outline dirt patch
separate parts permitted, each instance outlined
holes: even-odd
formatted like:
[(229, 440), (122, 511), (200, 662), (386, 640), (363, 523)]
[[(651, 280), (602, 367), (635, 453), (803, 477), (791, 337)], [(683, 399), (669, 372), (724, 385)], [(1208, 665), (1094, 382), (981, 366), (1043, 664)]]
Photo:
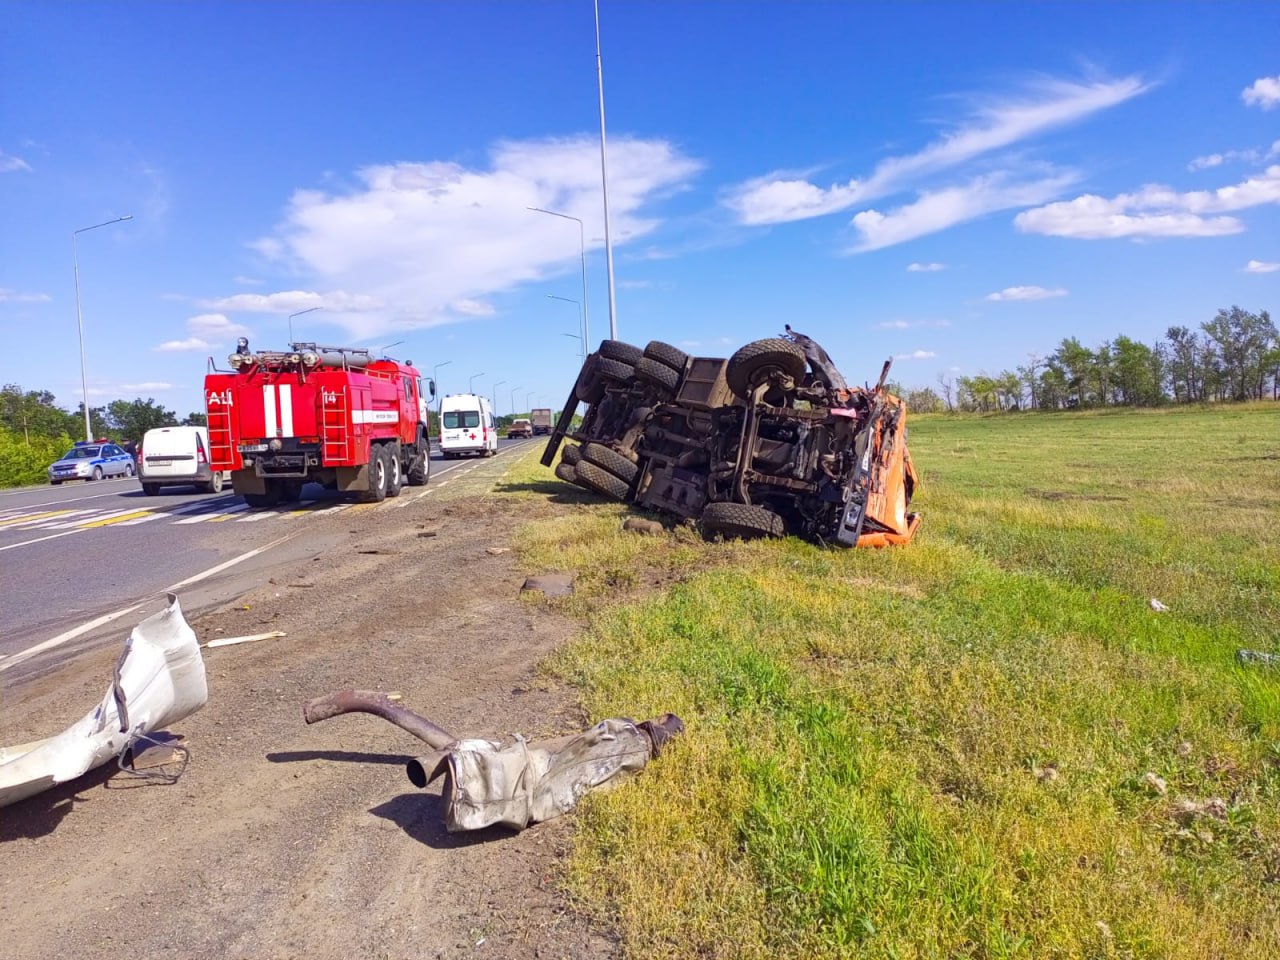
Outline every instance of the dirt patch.
[(1064, 501), (1071, 500), (1097, 502), (1106, 502), (1127, 501), (1128, 497), (1116, 495), (1075, 493), (1063, 491), (1048, 491), (1028, 488), (1025, 493), (1029, 496), (1051, 501)]
[[(350, 511), (323, 522), (351, 531), (333, 551), (276, 569), (251, 593), (192, 623), (201, 641), (278, 629), (288, 637), (204, 651), (211, 697), (203, 710), (177, 725), (194, 752), (185, 776), (171, 787), (127, 779), (110, 767), (0, 812), (4, 865), (0, 888), (8, 955), (18, 957), (349, 957), (610, 957), (619, 952), (612, 932), (572, 913), (557, 886), (559, 864), (573, 834), (572, 816), (516, 834), (496, 829), (472, 835), (447, 835), (440, 822), (437, 785), (427, 792), (411, 787), (403, 765), (422, 745), (382, 720), (352, 715), (305, 727), (300, 705), (314, 696), (347, 686), (402, 691), (405, 704), (457, 734), (503, 738), (516, 730), (536, 739), (584, 727), (573, 693), (538, 676), (534, 666), (577, 629), (552, 607), (521, 603), (513, 556), (486, 549), (508, 545), (520, 522), (566, 509), (547, 502), (467, 497), (419, 500), (404, 509), (366, 511), (357, 524)], [(119, 648), (102, 648), (5, 693), (3, 741), (16, 742), (51, 734), (99, 699)]]

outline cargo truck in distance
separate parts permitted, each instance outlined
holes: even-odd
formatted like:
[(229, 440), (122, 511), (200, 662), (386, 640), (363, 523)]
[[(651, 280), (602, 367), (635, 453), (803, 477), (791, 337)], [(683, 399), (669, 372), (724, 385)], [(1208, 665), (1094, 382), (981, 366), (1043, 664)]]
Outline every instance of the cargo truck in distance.
[(328, 489), (356, 493), (363, 501), (376, 502), (399, 494), (403, 485), (426, 485), (429, 473), (428, 396), (435, 396), (435, 385), (408, 362), (372, 356), (368, 350), (297, 342), (287, 351), (251, 351), (243, 337), (229, 360), (231, 372), (212, 368), (204, 380), (211, 468), (230, 471), (233, 488), (250, 507), (268, 507), (298, 499), (306, 482), (318, 482)]
[(534, 436), (548, 436), (551, 434), (553, 425), (553, 411), (549, 408), (534, 408), (531, 412), (532, 427)]

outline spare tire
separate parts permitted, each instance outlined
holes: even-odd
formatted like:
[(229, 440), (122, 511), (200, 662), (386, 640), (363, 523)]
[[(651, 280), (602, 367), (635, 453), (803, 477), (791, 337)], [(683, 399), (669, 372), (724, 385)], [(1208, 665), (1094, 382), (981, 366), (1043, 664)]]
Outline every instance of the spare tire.
[(807, 364), (805, 356), (801, 348), (789, 341), (779, 338), (771, 338), (751, 342), (741, 348), (729, 359), (726, 370), (726, 383), (735, 395), (745, 400), (749, 398), (753, 387), (757, 384), (772, 370), (777, 370), (792, 378), (797, 384), (803, 379)]
[(638, 465), (610, 448), (598, 443), (586, 443), (581, 449), (581, 461), (586, 461), (602, 468), (622, 480), (629, 486), (638, 472)]
[(682, 373), (689, 358), (687, 354), (678, 348), (666, 343), (654, 340), (649, 342), (643, 351), (644, 356), (655, 360), (677, 371)]
[(602, 357), (619, 361), (633, 366), (645, 354), (640, 348), (624, 342), (615, 340), (603, 340), (596, 352)]
[(634, 367), (636, 379), (658, 386), (670, 394), (674, 395), (678, 389), (682, 373), (655, 359), (646, 356), (641, 358)]
[(781, 537), (785, 535), (785, 528), (781, 517), (763, 507), (729, 502), (712, 502), (705, 507), (701, 517), (701, 524), (706, 534), (718, 533), (727, 538), (754, 539), (762, 537)]

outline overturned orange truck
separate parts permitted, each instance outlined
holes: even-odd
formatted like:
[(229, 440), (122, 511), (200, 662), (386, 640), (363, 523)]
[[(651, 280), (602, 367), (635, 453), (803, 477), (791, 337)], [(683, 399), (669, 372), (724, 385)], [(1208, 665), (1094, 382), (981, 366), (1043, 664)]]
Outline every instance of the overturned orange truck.
[[(816, 542), (865, 547), (907, 543), (919, 528), (920, 516), (908, 510), (918, 479), (906, 445), (906, 404), (884, 388), (890, 364), (886, 362), (875, 388), (850, 387), (820, 344), (788, 327), (784, 336), (750, 342), (728, 359), (693, 357), (666, 343), (651, 341), (645, 348), (607, 339), (585, 362), (541, 459), (549, 467), (559, 451), (558, 477), (603, 495), (699, 522), (706, 533), (737, 537), (797, 535)], [(588, 405), (579, 425), (572, 424), (580, 402)]]

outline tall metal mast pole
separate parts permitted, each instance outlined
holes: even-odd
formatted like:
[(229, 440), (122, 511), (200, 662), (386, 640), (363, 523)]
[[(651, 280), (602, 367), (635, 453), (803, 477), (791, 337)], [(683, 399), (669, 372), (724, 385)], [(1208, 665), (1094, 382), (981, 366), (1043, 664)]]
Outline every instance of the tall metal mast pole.
[(594, 0), (597, 58), (597, 70), (600, 116), (600, 137), (603, 201), (604, 209), (605, 246), (607, 269), (609, 304), (610, 334), (611, 339), (618, 339), (614, 277), (607, 184), (607, 162), (605, 114), (599, 20), (599, 0)]

